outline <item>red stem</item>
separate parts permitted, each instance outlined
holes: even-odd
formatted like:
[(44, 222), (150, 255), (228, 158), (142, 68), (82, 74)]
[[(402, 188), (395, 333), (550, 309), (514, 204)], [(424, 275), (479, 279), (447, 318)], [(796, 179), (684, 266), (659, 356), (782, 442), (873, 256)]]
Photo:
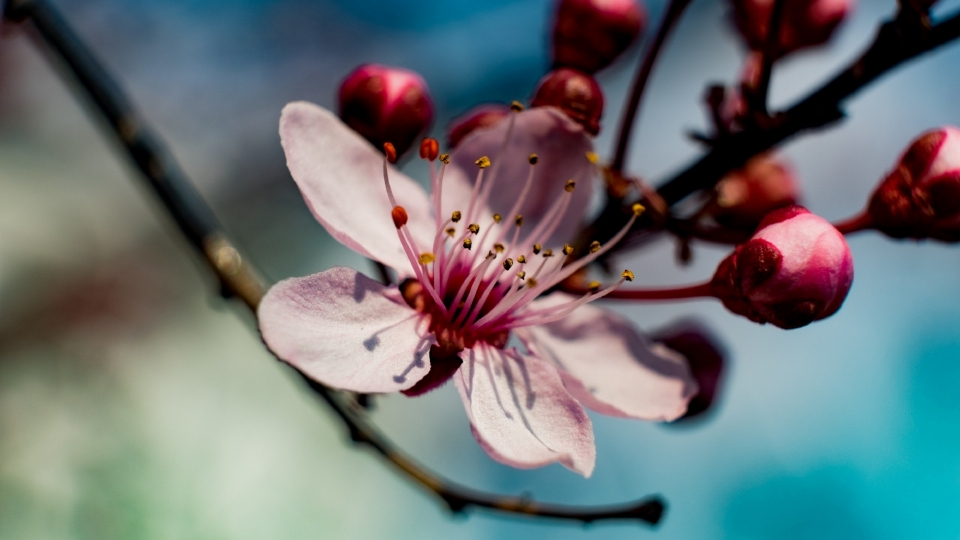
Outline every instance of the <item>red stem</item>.
[(874, 228), (874, 224), (871, 216), (865, 211), (857, 215), (834, 225), (842, 234), (849, 234)]
[[(715, 297), (710, 280), (700, 284), (682, 287), (658, 289), (629, 289), (619, 288), (607, 294), (604, 298), (611, 299), (650, 301), (659, 301), (693, 299), (700, 298)], [(575, 294), (586, 294), (590, 290), (580, 285), (564, 282), (560, 287), (563, 291)]]

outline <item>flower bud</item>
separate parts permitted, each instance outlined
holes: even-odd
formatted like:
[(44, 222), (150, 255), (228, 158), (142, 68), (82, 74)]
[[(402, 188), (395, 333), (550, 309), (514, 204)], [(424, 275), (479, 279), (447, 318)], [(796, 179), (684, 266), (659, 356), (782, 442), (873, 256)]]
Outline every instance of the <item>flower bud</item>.
[[(829, 39), (834, 31), (854, 6), (854, 0), (785, 0), (781, 21), (778, 56), (807, 47), (823, 44)], [(738, 29), (750, 48), (754, 50), (761, 50), (765, 48), (774, 0), (732, 0), (735, 21)]]
[(486, 104), (475, 107), (466, 113), (453, 120), (447, 130), (448, 147), (452, 149), (459, 145), (460, 141), (476, 129), (487, 128), (493, 127), (501, 120), (510, 114), (510, 109), (507, 105), (493, 104)]
[(960, 242), (960, 129), (949, 126), (925, 133), (915, 140), (900, 159), (896, 169), (887, 176), (873, 194), (868, 207), (868, 212), (874, 227), (888, 235), (897, 238), (931, 238), (949, 242)]
[(737, 247), (732, 254), (720, 263), (711, 283), (713, 294), (722, 301), (727, 309), (761, 324), (770, 323), (784, 329), (798, 328), (831, 315), (839, 309), (845, 299), (853, 280), (853, 257), (843, 235), (827, 221), (798, 205), (773, 211), (762, 221), (758, 230), (749, 241)]
[(717, 338), (702, 324), (694, 320), (683, 320), (651, 335), (652, 339), (679, 353), (686, 358), (691, 372), (698, 385), (699, 391), (689, 402), (687, 412), (678, 420), (683, 420), (698, 416), (710, 409), (720, 391), (720, 383), (725, 371), (726, 351)]
[(576, 70), (567, 68), (559, 68), (550, 72), (540, 80), (531, 104), (532, 107), (547, 106), (554, 106), (566, 113), (570, 118), (579, 123), (592, 135), (596, 135), (600, 128), (599, 123), (603, 109), (603, 96), (602, 91), (592, 76)]
[(798, 185), (790, 168), (781, 161), (766, 155), (762, 155), (750, 160), (742, 169), (731, 172), (717, 184), (715, 201), (711, 209), (711, 214), (719, 224), (729, 228), (744, 230), (748, 234), (756, 229), (763, 218), (770, 212), (776, 209), (797, 204), (800, 197)]
[(418, 137), (432, 122), (433, 106), (426, 84), (421, 77), (412, 71), (373, 64), (365, 64), (356, 69), (343, 80), (339, 92), (339, 115), (344, 122), (379, 149), (387, 142), (392, 143), (400, 155), (406, 152)]
[(559, 0), (553, 33), (553, 59), (555, 67), (569, 67), (591, 74), (607, 66), (628, 47), (640, 34), (646, 22), (646, 14), (641, 5), (635, 0)]

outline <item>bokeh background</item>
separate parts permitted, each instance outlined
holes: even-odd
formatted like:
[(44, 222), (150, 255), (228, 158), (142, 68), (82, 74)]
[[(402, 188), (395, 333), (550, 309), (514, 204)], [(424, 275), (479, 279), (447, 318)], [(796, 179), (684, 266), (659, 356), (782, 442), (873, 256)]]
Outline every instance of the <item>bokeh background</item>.
[[(343, 428), (260, 343), (252, 319), (218, 298), (211, 279), (139, 182), (123, 156), (41, 52), (17, 27), (5, 24), (0, 36), (0, 539), (523, 538), (957, 538), (960, 531), (960, 253), (955, 246), (893, 241), (868, 233), (850, 239), (857, 265), (855, 284), (843, 310), (828, 320), (789, 333), (728, 315), (715, 301), (639, 306), (612, 305), (649, 330), (693, 314), (708, 322), (724, 340), (732, 358), (720, 404), (709, 418), (683, 426), (658, 425), (594, 416), (598, 453), (597, 471), (588, 481), (557, 466), (521, 472), (492, 462), (475, 443), (453, 388), (447, 387), (419, 399), (378, 398), (375, 418), (405, 449), (451, 478), (479, 488), (558, 502), (602, 505), (660, 492), (670, 505), (656, 531), (634, 524), (576, 525), (474, 514), (466, 519), (449, 517), (435, 502), (368, 453), (345, 445)], [(118, 77), (258, 265), (274, 280), (345, 264), (369, 271), (367, 263), (331, 240), (309, 215), (284, 165), (277, 133), (279, 110), (289, 100), (306, 99), (331, 107), (338, 80), (359, 63), (373, 61), (416, 69), (430, 85), (440, 115), (433, 132), (440, 136), (447, 121), (476, 103), (526, 98), (546, 66), (551, 0), (424, 0), (237, 0), (59, 0), (55, 1)], [(852, 100), (847, 121), (823, 133), (798, 139), (782, 149), (800, 176), (809, 207), (830, 220), (854, 213), (909, 140), (927, 128), (960, 121), (960, 42), (901, 68)], [(670, 41), (652, 79), (631, 155), (632, 171), (657, 180), (699, 152), (681, 133), (706, 124), (699, 97), (707, 81), (734, 81), (743, 57), (722, 0), (696, 0)], [(863, 0), (830, 46), (792, 58), (776, 69), (771, 93), (776, 104), (790, 103), (857, 54), (895, 5), (893, 0)], [(629, 261), (643, 285), (691, 282), (709, 276), (724, 250), (698, 246), (693, 265), (680, 269), (673, 262), (674, 245), (665, 240)], [(600, 74), (608, 105), (598, 147), (605, 155), (638, 52)], [(649, 0), (650, 18), (658, 21), (664, 2)], [(941, 14), (960, 6), (952, 0), (940, 3)]]

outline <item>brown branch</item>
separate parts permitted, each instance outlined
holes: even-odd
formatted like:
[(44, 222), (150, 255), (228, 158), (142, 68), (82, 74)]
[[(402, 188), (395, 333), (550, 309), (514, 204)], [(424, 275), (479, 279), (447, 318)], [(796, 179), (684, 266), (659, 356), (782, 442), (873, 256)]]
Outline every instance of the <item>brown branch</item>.
[[(233, 243), (203, 198), (138, 114), (114, 80), (52, 5), (45, 0), (9, 0), (4, 11), (5, 18), (15, 21), (29, 21), (33, 32), (66, 67), (109, 125), (145, 180), (188, 241), (203, 257), (220, 282), (225, 296), (238, 297), (254, 314), (267, 285)], [(415, 483), (440, 498), (452, 512), (461, 512), (471, 507), (485, 508), (503, 513), (571, 520), (587, 523), (600, 520), (634, 520), (655, 524), (660, 520), (664, 507), (662, 500), (655, 496), (639, 501), (613, 506), (583, 507), (537, 503), (528, 498), (500, 496), (472, 489), (447, 481), (397, 449), (390, 440), (378, 431), (351, 395), (337, 391), (310, 380), (300, 373), (314, 392), (325, 401), (348, 428), (351, 439), (372, 449)]]
[(767, 36), (762, 53), (760, 78), (751, 96), (753, 108), (758, 112), (765, 115), (767, 111), (767, 103), (773, 64), (780, 54), (780, 38), (782, 27), (785, 0), (775, 0), (768, 25)]

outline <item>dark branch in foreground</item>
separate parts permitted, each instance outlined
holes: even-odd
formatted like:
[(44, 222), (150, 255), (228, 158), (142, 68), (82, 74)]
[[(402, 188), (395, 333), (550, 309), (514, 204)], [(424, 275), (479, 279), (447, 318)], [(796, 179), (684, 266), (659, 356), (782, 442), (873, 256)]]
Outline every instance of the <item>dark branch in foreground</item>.
[[(267, 287), (265, 282), (235, 247), (212, 211), (192, 184), (136, 112), (120, 88), (53, 6), (45, 0), (10, 0), (3, 16), (12, 21), (29, 21), (35, 33), (66, 66), (108, 123), (148, 184), (192, 246), (200, 252), (221, 283), (224, 295), (238, 297), (254, 313)], [(451, 511), (460, 513), (471, 507), (485, 508), (510, 514), (571, 520), (587, 523), (600, 520), (633, 520), (657, 524), (665, 507), (658, 496), (620, 505), (596, 507), (583, 507), (537, 503), (526, 497), (508, 497), (482, 492), (447, 481), (400, 451), (377, 430), (352, 396), (332, 389), (304, 377), (311, 389), (328, 404), (348, 428), (351, 439), (374, 450), (410, 479), (441, 499)]]

